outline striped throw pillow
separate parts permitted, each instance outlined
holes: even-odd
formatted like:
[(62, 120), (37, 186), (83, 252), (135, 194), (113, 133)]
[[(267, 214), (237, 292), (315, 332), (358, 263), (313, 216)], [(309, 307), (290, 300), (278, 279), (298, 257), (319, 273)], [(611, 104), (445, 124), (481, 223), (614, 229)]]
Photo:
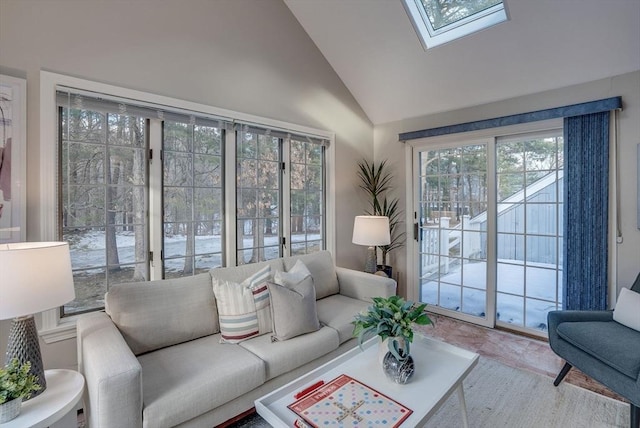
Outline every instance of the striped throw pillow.
[(271, 274), (269, 265), (265, 267), (239, 284), (234, 282), (213, 278), (213, 290), (216, 298), (220, 324), (221, 342), (226, 343), (238, 343), (244, 340), (264, 334), (272, 331), (272, 327), (269, 292), (267, 285)]

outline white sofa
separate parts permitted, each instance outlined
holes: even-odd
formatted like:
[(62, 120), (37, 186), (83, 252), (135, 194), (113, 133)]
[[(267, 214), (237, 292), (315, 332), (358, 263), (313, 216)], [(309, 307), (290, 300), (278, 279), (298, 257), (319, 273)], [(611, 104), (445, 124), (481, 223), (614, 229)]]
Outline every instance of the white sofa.
[[(335, 266), (330, 253), (321, 252), (302, 256), (278, 259), (256, 264), (214, 269), (207, 273), (183, 278), (113, 286), (106, 296), (106, 311), (80, 317), (77, 324), (77, 337), (79, 369), (86, 379), (84, 409), (88, 425), (93, 428), (179, 427), (213, 427), (251, 409), (255, 399), (290, 381), (355, 346), (357, 341), (352, 338), (352, 320), (354, 315), (367, 307), (373, 296), (390, 296), (396, 293), (396, 282), (390, 279)], [(221, 343), (218, 313), (212, 283), (215, 279), (240, 282), (268, 264), (272, 271), (289, 271), (298, 259), (302, 260), (311, 273), (316, 295), (316, 307), (321, 329), (288, 340), (273, 342), (269, 333), (234, 344)]]

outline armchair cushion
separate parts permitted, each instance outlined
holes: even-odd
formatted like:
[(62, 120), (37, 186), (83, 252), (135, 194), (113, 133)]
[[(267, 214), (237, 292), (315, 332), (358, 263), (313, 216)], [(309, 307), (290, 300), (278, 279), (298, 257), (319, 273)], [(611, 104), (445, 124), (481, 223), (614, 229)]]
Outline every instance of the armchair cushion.
[(613, 319), (617, 322), (630, 328), (640, 332), (640, 294), (625, 288), (622, 288), (621, 292), (618, 298), (613, 314)]
[[(637, 379), (640, 372), (640, 342), (638, 338), (638, 332), (613, 321), (604, 322), (598, 321), (585, 321), (583, 322), (561, 322), (557, 328), (557, 334), (563, 339), (581, 350), (633, 379)], [(574, 362), (576, 366), (580, 367), (580, 363)]]

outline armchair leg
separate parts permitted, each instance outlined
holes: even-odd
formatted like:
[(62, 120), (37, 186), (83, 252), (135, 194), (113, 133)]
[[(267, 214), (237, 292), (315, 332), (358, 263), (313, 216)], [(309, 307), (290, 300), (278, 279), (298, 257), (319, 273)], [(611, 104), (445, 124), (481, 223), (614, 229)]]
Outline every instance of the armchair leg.
[(553, 383), (556, 388), (559, 384), (564, 378), (573, 366), (567, 362), (565, 364), (556, 378)]
[(640, 428), (640, 407), (636, 406), (632, 403), (630, 403), (630, 428)]

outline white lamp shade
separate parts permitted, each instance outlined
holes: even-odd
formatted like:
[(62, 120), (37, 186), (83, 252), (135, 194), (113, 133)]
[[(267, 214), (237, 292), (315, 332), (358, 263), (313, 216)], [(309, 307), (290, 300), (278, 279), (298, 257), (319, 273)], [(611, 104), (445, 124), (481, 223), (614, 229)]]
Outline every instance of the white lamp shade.
[(24, 242), (0, 245), (0, 319), (9, 319), (29, 315), (60, 306), (74, 299), (75, 295), (68, 242)]
[(354, 244), (370, 246), (389, 245), (390, 241), (389, 219), (385, 216), (355, 216), (352, 241)]

